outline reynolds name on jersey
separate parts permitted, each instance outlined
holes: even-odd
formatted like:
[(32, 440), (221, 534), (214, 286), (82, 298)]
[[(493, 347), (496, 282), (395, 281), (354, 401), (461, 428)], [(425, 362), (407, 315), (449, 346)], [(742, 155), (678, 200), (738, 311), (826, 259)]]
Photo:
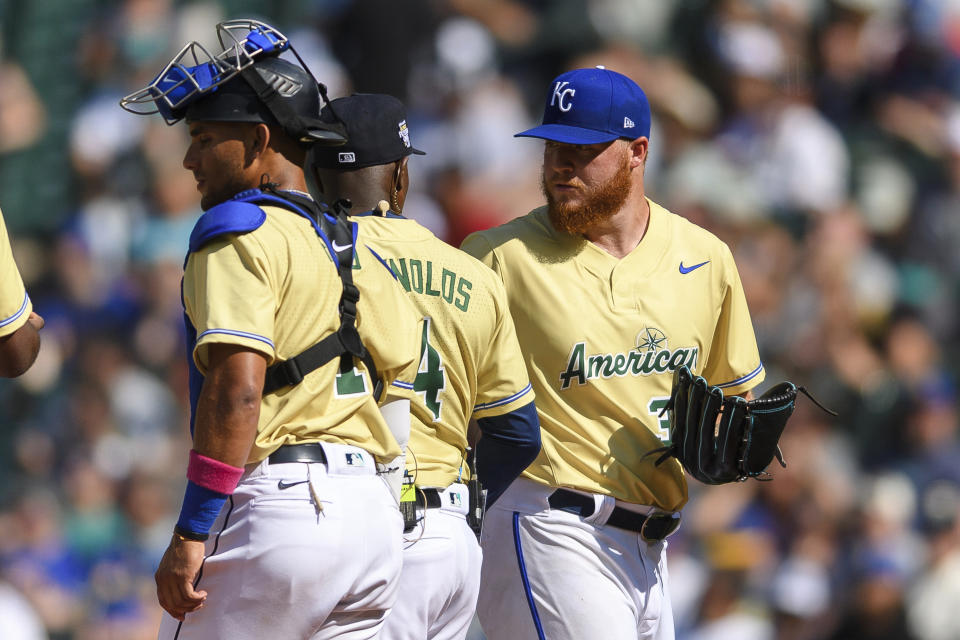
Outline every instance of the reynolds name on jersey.
[[(444, 267), (439, 267), (435, 269), (433, 261), (416, 258), (401, 258), (394, 260), (391, 256), (389, 263), (398, 280), (406, 291), (440, 298), (449, 304), (464, 312), (468, 310), (473, 283), (454, 272)], [(438, 271), (440, 276), (435, 277)]]

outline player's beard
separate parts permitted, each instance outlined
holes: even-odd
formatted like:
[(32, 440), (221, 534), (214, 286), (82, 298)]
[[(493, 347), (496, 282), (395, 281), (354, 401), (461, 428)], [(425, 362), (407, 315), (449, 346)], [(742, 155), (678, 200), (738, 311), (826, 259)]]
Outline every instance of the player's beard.
[(206, 192), (201, 195), (201, 209), (205, 211), (232, 198), (237, 194), (250, 188), (248, 181), (244, 179), (242, 175), (228, 176), (230, 177), (218, 176), (219, 179), (217, 183), (212, 185), (208, 182)]
[(611, 217), (620, 210), (626, 201), (632, 187), (631, 170), (629, 166), (629, 158), (624, 157), (622, 164), (614, 175), (604, 184), (588, 189), (580, 185), (581, 199), (577, 203), (561, 202), (553, 197), (548, 187), (545, 173), (541, 177), (541, 189), (547, 201), (549, 219), (556, 230), (576, 235), (582, 234)]

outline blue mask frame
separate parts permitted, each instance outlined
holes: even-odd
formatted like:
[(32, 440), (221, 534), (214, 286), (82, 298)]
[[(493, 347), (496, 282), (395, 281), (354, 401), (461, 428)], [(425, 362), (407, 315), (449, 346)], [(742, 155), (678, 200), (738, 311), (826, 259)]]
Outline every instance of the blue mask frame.
[(217, 25), (218, 38), (223, 50), (214, 56), (196, 40), (185, 45), (147, 86), (122, 98), (119, 105), (129, 112), (141, 115), (160, 113), (169, 126), (183, 119), (187, 107), (198, 98), (213, 91), (264, 56), (277, 55), (291, 47), (288, 38), (271, 26), (256, 20), (241, 19), (222, 22)]

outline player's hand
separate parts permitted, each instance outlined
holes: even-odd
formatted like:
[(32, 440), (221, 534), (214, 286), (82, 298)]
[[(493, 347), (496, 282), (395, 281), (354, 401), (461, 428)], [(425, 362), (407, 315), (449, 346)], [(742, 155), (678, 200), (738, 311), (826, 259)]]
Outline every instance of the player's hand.
[(45, 325), (45, 322), (42, 316), (32, 311), (28, 318), (28, 322), (38, 331), (42, 329)]
[(195, 591), (193, 586), (204, 559), (205, 547), (204, 542), (188, 540), (174, 535), (165, 553), (155, 574), (159, 604), (174, 618), (183, 622), (185, 614), (195, 611), (202, 607), (207, 595), (205, 591)]

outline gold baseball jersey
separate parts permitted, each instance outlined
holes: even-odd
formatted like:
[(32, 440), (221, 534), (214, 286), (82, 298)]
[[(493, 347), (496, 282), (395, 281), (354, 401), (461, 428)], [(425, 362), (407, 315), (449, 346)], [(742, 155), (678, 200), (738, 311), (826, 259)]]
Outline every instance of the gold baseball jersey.
[(407, 455), (407, 468), (420, 486), (445, 488), (454, 482), (470, 478), (464, 459), (469, 419), (503, 415), (532, 402), (534, 398), (510, 314), (503, 285), (492, 272), (476, 259), (435, 237), (433, 233), (413, 220), (392, 214), (387, 217), (368, 214), (350, 217), (358, 222), (365, 241), (388, 262), (419, 313), (424, 317), (418, 370), (414, 385), (415, 396), (411, 401), (411, 431)]
[(739, 276), (730, 249), (710, 233), (650, 201), (650, 221), (644, 238), (630, 254), (619, 260), (585, 239), (554, 231), (544, 207), (494, 229), (471, 234), (462, 247), (484, 262), (503, 278), (520, 343), (535, 393), (542, 430), (542, 453), (524, 473), (528, 478), (554, 486), (566, 486), (672, 511), (682, 508), (688, 496), (681, 465), (672, 458), (655, 467), (658, 455), (644, 456), (669, 441), (669, 419), (659, 415), (669, 398), (674, 370), (683, 363), (729, 394), (744, 393), (765, 377)]
[[(232, 343), (264, 354), (268, 365), (294, 357), (340, 327), (338, 308), (342, 287), (334, 262), (308, 218), (275, 206), (264, 206), (266, 221), (252, 231), (217, 237), (189, 255), (182, 284), (185, 311), (197, 334), (193, 357), (200, 374), (206, 372), (208, 344)], [(261, 461), (281, 445), (320, 441), (360, 446), (384, 463), (402, 454), (372, 395), (372, 382), (364, 365), (357, 360), (353, 370), (344, 374), (339, 371), (340, 359), (336, 358), (309, 374), (300, 383), (263, 396), (257, 434), (248, 462)], [(388, 267), (358, 240), (355, 253), (354, 280), (361, 293), (358, 305), (357, 329), (377, 365), (387, 396), (411, 398), (420, 347), (420, 318)]]
[(12, 334), (26, 323), (32, 311), (32, 303), (26, 291), (12, 254), (12, 250), (1, 210), (0, 212), (0, 337)]

